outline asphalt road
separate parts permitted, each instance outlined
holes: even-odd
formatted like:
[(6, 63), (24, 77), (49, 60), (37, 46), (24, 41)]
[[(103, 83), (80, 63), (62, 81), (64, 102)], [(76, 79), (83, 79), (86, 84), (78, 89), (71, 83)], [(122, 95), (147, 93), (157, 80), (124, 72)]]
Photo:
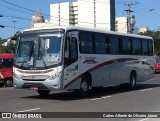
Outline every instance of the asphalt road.
[[(53, 92), (48, 96), (44, 98), (40, 97), (37, 92), (29, 90), (22, 90), (14, 89), (13, 87), (5, 88), (1, 87), (0, 90), (0, 112), (55, 112), (160, 112), (160, 74), (156, 74), (154, 79), (138, 84), (136, 89), (131, 91), (117, 86), (115, 87), (108, 87), (102, 90), (95, 90), (91, 91), (89, 96), (87, 97), (89, 98), (83, 99), (79, 98), (75, 93), (71, 92)], [(78, 121), (85, 120), (90, 120), (95, 121), (99, 120), (110, 121), (160, 121), (160, 119), (154, 118), (107, 118), (81, 119), (83, 118), (75, 119), (64, 119), (62, 118), (58, 119), (55, 118), (51, 119), (44, 119), (47, 120), (58, 121), (56, 120), (62, 121), (66, 120), (71, 121), (80, 120)], [(13, 119), (11, 120), (15, 120), (17, 119)]]

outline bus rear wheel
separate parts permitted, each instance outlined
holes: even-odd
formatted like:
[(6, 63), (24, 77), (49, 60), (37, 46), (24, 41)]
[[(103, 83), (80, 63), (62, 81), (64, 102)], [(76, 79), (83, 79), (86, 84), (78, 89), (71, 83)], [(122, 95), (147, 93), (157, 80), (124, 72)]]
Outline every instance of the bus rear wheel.
[(136, 74), (132, 72), (130, 76), (130, 80), (129, 85), (128, 85), (130, 89), (135, 89), (137, 81), (136, 76)]
[(50, 91), (48, 90), (39, 90), (36, 92), (38, 92), (40, 96), (45, 96), (49, 95)]

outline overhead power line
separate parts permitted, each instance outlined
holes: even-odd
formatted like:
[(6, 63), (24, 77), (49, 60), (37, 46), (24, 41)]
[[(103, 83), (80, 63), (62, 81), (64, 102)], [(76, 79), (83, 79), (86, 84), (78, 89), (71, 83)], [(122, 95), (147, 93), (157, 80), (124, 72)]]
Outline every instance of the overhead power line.
[(0, 25), (1, 28), (4, 28), (4, 26), (2, 25)]
[(32, 20), (27, 18), (16, 16), (6, 15), (8, 14), (3, 14), (3, 17), (7, 17), (19, 19), (29, 21), (31, 22)]
[(5, 26), (1, 25), (0, 26), (3, 26), (3, 28), (7, 27), (12, 28), (14, 28), (22, 30), (25, 28), (11, 26), (7, 25), (3, 25)]

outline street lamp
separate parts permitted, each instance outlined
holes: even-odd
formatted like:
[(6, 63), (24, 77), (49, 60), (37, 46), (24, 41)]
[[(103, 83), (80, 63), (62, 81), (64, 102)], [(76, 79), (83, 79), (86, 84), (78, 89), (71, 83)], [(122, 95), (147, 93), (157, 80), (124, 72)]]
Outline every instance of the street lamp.
[(156, 9), (151, 9), (148, 11), (154, 11)]
[(15, 23), (18, 22), (14, 20), (13, 22), (14, 24), (14, 36), (15, 34)]

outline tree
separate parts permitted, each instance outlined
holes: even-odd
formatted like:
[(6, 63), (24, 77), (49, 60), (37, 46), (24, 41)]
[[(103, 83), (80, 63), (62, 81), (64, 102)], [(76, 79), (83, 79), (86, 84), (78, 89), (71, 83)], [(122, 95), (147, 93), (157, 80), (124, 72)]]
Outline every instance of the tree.
[(141, 35), (149, 36), (153, 38), (154, 42), (154, 50), (156, 55), (160, 55), (160, 31), (153, 31), (149, 30), (149, 31), (142, 33), (138, 33)]
[(8, 41), (6, 40), (8, 39), (5, 39), (1, 41), (0, 42), (0, 53), (14, 53), (15, 51), (16, 44), (11, 42), (13, 41), (12, 40), (16, 41), (18, 37), (19, 36), (15, 34), (14, 36), (10, 37), (10, 41), (8, 45), (9, 46), (2, 46), (3, 43)]

